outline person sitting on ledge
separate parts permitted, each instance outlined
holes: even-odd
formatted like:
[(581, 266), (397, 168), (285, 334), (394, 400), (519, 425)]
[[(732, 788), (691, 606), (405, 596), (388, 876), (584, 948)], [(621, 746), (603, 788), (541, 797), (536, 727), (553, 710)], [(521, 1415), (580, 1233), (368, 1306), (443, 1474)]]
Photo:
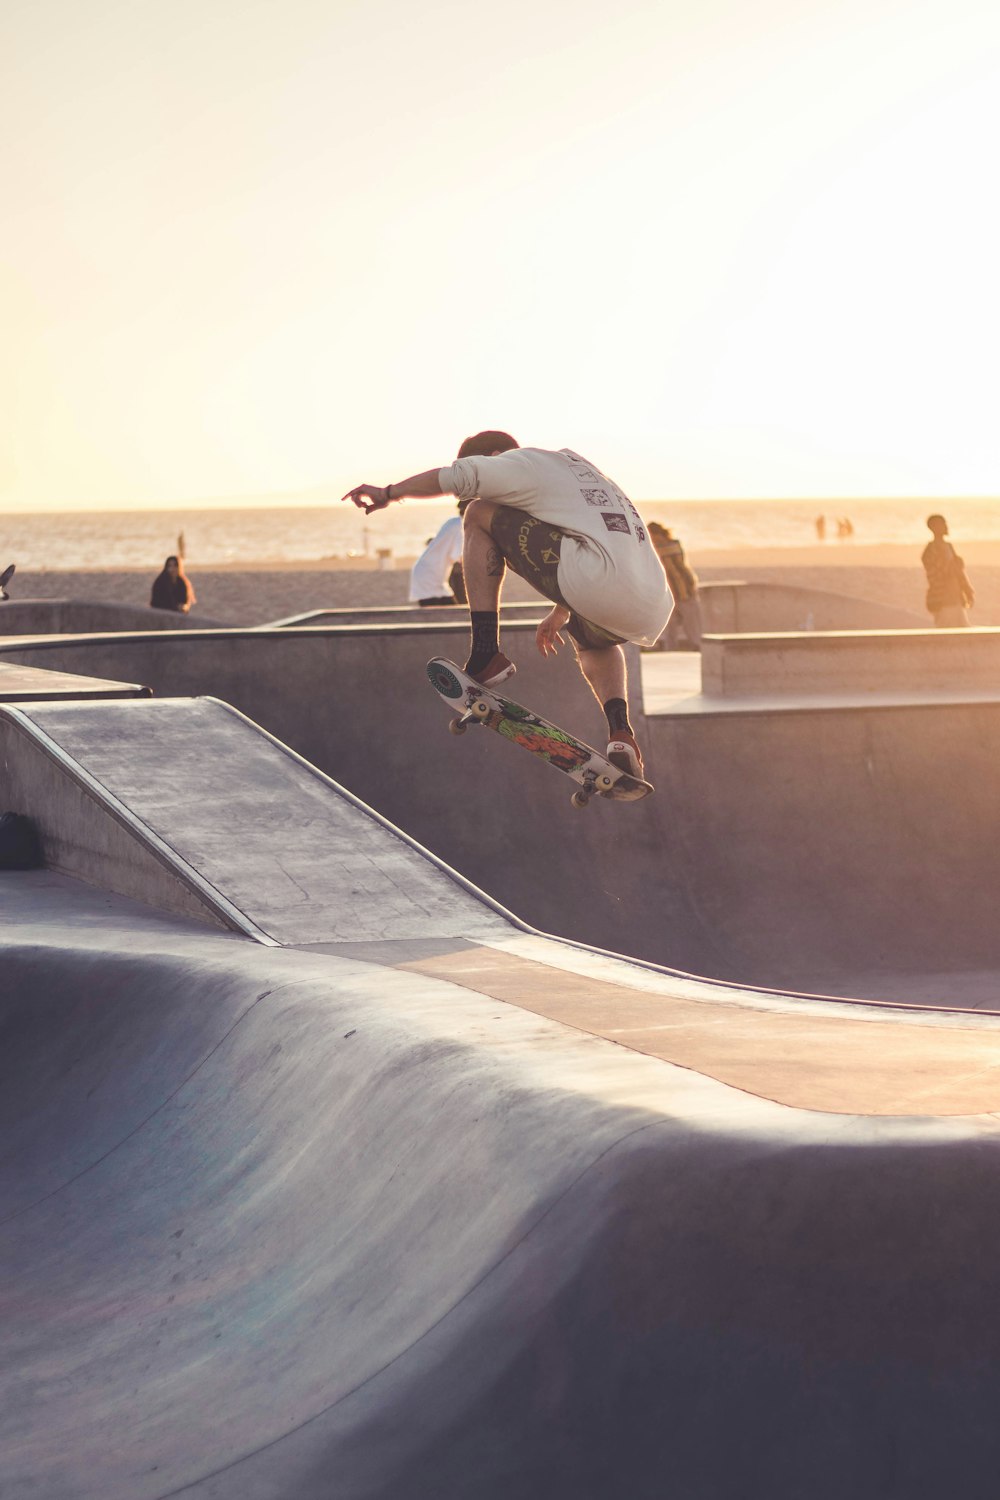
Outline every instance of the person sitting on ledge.
[(184, 571), (182, 562), (175, 554), (167, 557), (164, 567), (153, 583), (150, 603), (152, 608), (168, 610), (176, 612), (187, 613), (197, 601), (193, 588)]

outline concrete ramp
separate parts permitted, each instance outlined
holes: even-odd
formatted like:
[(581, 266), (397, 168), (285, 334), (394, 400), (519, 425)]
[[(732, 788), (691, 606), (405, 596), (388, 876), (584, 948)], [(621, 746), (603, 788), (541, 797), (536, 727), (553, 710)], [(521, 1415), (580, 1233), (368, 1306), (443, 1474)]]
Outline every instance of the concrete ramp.
[(485, 932), (505, 926), (503, 917), (430, 857), (414, 857), (414, 844), (293, 752), (223, 702), (203, 698), (112, 703), (37, 704), (0, 710), (0, 744), (6, 769), (6, 797), (38, 822), (47, 865), (126, 895), (281, 945), (363, 941), (391, 934), (398, 939)]
[[(468, 970), (449, 979), (337, 956), (261, 947), (40, 871), (1, 878), (3, 985), (0, 995), (0, 1495), (12, 1500), (566, 1500), (802, 1500), (993, 1500), (1000, 1442), (995, 1416), (1000, 1340), (988, 1311), (1000, 1295), (1000, 1136), (995, 1118), (878, 1118), (785, 1107), (704, 1074), (600, 1040), (472, 987)], [(552, 968), (513, 992), (528, 1001), (560, 985)], [(987, 1052), (999, 1042), (995, 1018), (969, 1022)], [(631, 970), (635, 1000), (670, 982)], [(715, 1014), (716, 1048), (733, 1051), (725, 1008)], [(934, 1040), (935, 1022), (908, 1023)]]

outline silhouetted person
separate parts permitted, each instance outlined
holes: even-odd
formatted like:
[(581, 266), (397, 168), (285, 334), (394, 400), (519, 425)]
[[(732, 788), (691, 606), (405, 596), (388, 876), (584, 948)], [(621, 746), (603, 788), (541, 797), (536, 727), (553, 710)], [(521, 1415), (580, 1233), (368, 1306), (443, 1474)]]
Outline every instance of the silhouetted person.
[(825, 541), (826, 531), (826, 518), (824, 514), (816, 517), (815, 524), (818, 541)]
[(933, 616), (935, 627), (946, 628), (968, 627), (969, 621), (966, 611), (974, 604), (974, 593), (966, 575), (963, 561), (956, 553), (951, 543), (947, 541), (948, 526), (944, 516), (935, 514), (928, 518), (927, 524), (934, 538), (924, 549), (922, 560), (927, 577), (926, 607)]
[(681, 650), (681, 636), (685, 635), (691, 648), (700, 649), (702, 637), (702, 626), (697, 576), (687, 563), (683, 546), (670, 529), (657, 522), (650, 522), (648, 528), (651, 541), (663, 567), (674, 605), (666, 627), (656, 647), (663, 650)]
[(182, 564), (177, 556), (172, 555), (167, 558), (163, 569), (154, 581), (151, 594), (150, 607), (178, 612), (187, 613), (196, 602), (194, 590), (184, 571)]

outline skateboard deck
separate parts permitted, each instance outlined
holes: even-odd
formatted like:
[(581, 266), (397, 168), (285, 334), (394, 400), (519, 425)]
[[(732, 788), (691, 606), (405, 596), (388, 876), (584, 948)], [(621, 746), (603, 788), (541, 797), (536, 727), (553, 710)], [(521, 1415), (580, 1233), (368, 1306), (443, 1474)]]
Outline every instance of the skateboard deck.
[(552, 765), (575, 781), (578, 789), (572, 795), (573, 806), (584, 808), (594, 795), (613, 800), (637, 800), (650, 794), (654, 789), (651, 784), (622, 771), (597, 750), (501, 694), (496, 688), (484, 688), (448, 659), (434, 658), (426, 665), (430, 683), (455, 713), (449, 727), (453, 733), (462, 734), (472, 724), (482, 725)]

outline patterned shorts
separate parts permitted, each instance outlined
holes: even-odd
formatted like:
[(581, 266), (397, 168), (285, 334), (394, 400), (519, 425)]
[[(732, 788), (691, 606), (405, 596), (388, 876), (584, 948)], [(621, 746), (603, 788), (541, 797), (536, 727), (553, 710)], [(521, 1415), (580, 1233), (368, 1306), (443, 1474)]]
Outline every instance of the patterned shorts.
[(608, 631), (577, 614), (563, 597), (558, 585), (558, 569), (563, 541), (569, 535), (563, 529), (543, 521), (516, 507), (497, 505), (491, 527), (491, 534), (509, 566), (545, 597), (570, 611), (570, 619), (566, 627), (567, 633), (584, 648), (601, 649), (622, 642), (624, 638)]

